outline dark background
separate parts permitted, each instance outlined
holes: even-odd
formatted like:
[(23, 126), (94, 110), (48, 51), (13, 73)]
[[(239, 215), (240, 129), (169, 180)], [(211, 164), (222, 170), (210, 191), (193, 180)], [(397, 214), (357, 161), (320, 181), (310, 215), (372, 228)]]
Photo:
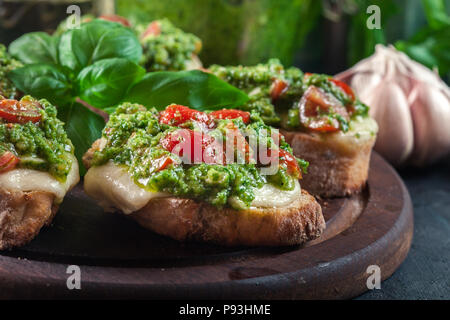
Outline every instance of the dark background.
[(412, 246), (406, 259), (393, 275), (381, 284), (381, 289), (370, 291), (362, 295), (357, 299), (450, 299), (450, 165), (448, 161), (444, 161), (439, 164), (423, 169), (407, 169), (399, 170), (399, 174), (403, 179), (409, 191), (414, 207), (414, 232)]

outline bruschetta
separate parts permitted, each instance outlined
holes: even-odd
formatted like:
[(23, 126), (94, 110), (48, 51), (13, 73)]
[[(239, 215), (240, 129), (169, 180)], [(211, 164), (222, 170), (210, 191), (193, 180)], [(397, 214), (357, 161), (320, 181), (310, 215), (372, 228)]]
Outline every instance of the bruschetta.
[[(300, 188), (299, 180), (308, 163), (291, 155), (292, 150), (276, 130), (266, 126), (257, 113), (234, 110), (221, 110), (208, 113), (194, 110), (184, 106), (172, 105), (160, 112), (153, 108), (148, 110), (141, 105), (125, 103), (119, 106), (106, 125), (102, 136), (84, 156), (83, 161), (88, 170), (84, 180), (84, 191), (97, 201), (106, 211), (118, 211), (135, 220), (145, 228), (180, 241), (190, 240), (211, 242), (223, 245), (274, 246), (300, 244), (319, 237), (325, 226), (320, 206), (313, 197)], [(264, 153), (256, 152), (255, 145), (266, 148)]]
[(0, 97), (0, 250), (24, 245), (33, 239), (39, 232), (44, 225), (50, 224), (56, 212), (66, 193), (79, 181), (78, 164), (74, 154), (74, 149), (63, 128), (63, 123), (56, 118), (56, 108), (45, 100), (37, 100), (25, 95), (21, 100), (7, 99)]
[(8, 72), (13, 70), (22, 66), (21, 62), (13, 58), (8, 54), (5, 46), (0, 43), (0, 96), (7, 98), (18, 98), (20, 94), (18, 90), (14, 85), (7, 77)]
[(139, 36), (140, 41), (143, 48), (143, 58), (142, 63), (148, 71), (169, 71), (190, 70), (202, 68), (202, 64), (198, 56), (202, 47), (202, 43), (200, 39), (193, 34), (185, 32), (175, 26), (167, 19), (156, 20), (147, 25), (136, 25), (135, 29)]
[(344, 83), (325, 75), (308, 73), (304, 74), (297, 68), (285, 68), (276, 60), (271, 60), (267, 63), (249, 67), (237, 66), (225, 67), (216, 65), (210, 68), (211, 72), (248, 93), (251, 100), (241, 108), (245, 110), (258, 110), (267, 122), (279, 127), (287, 142), (291, 145), (294, 155), (308, 161), (310, 165), (301, 185), (315, 196), (336, 197), (350, 195), (361, 191), (365, 185), (367, 180), (371, 151), (375, 141), (378, 128), (376, 123), (368, 114), (368, 107), (356, 98), (351, 88)]

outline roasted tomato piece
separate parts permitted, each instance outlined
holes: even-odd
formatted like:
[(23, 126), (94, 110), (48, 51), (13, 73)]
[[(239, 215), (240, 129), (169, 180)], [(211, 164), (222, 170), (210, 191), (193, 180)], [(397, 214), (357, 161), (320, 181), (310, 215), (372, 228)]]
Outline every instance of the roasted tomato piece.
[(37, 101), (30, 101), (24, 100), (20, 101), (12, 99), (4, 99), (0, 101), (0, 118), (2, 118), (8, 122), (12, 123), (16, 123), (37, 122), (41, 119), (41, 115), (40, 110), (42, 109), (40, 105)]
[(288, 174), (300, 178), (302, 177), (300, 168), (296, 159), (293, 155), (286, 151), (282, 149), (271, 149), (267, 149), (263, 154), (258, 153), (258, 157), (262, 157), (265, 159), (258, 158), (258, 163), (262, 164), (267, 165), (268, 159), (272, 164), (274, 160), (275, 161), (279, 160), (279, 166), (286, 166)]
[(0, 173), (3, 173), (8, 171), (14, 169), (18, 162), (19, 162), (19, 158), (9, 151), (5, 151), (0, 157)]
[(282, 149), (280, 149), (278, 153), (279, 153), (280, 161), (281, 163), (286, 165), (288, 174), (301, 178), (301, 170), (298, 164), (297, 160), (293, 155), (286, 151)]
[(157, 36), (161, 34), (161, 26), (159, 22), (157, 21), (153, 21), (148, 25), (146, 30), (141, 34), (141, 38), (144, 39), (149, 36)]
[(216, 164), (223, 164), (223, 146), (212, 137), (204, 133), (195, 131), (188, 129), (180, 129), (167, 134), (160, 142), (161, 146), (168, 151), (177, 155), (181, 158), (184, 163), (189, 164), (199, 163)]
[(288, 88), (288, 83), (280, 79), (275, 79), (272, 84), (270, 91), (270, 93), (272, 100), (275, 100), (279, 98)]
[(210, 113), (209, 112), (209, 116), (215, 119), (235, 119), (241, 117), (244, 123), (247, 124), (250, 122), (250, 114), (249, 112), (233, 109), (221, 109), (223, 110), (214, 111)]
[(170, 165), (175, 163), (175, 162), (171, 157), (167, 156), (163, 156), (161, 157), (156, 159), (152, 161), (152, 166), (155, 172), (156, 171), (160, 171), (165, 169)]
[(329, 132), (338, 131), (340, 128), (340, 123), (336, 117), (339, 116), (348, 121), (349, 117), (347, 110), (338, 100), (331, 95), (326, 94), (323, 90), (315, 86), (310, 86), (304, 94), (299, 103), (299, 115), (301, 124), (305, 127), (313, 131), (322, 132)]
[(212, 127), (214, 124), (213, 120), (205, 113), (200, 111), (194, 110), (184, 106), (180, 105), (170, 105), (165, 110), (160, 113), (160, 117), (159, 122), (165, 124), (176, 126), (179, 126), (183, 124), (188, 121), (194, 121), (205, 124), (208, 127)]
[(226, 128), (226, 135), (224, 149), (225, 147), (225, 157), (227, 163), (241, 163), (242, 159), (246, 163), (250, 163), (253, 158), (253, 152), (244, 136), (240, 131), (238, 127), (233, 123), (227, 123)]
[(119, 23), (126, 27), (130, 27), (131, 26), (128, 20), (125, 18), (121, 16), (117, 15), (102, 15), (98, 18), (100, 19), (115, 22)]
[(343, 82), (332, 78), (328, 79), (337, 86), (345, 93), (349, 96), (352, 102), (355, 101), (355, 95), (353, 91), (350, 86)]

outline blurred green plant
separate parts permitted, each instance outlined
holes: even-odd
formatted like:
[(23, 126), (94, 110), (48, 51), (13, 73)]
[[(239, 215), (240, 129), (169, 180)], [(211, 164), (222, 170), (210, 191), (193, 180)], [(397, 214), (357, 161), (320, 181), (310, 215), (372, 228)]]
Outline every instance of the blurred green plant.
[[(356, 13), (350, 16), (350, 24), (348, 40), (348, 51), (347, 55), (349, 64), (352, 65), (374, 53), (375, 44), (386, 44), (392, 41), (396, 49), (404, 52), (413, 59), (432, 69), (437, 69), (442, 77), (450, 79), (450, 18), (448, 0), (417, 0), (408, 2), (408, 6), (400, 7), (400, 2), (395, 0), (352, 0), (358, 8)], [(366, 29), (366, 22), (369, 16), (366, 12), (367, 7), (374, 4), (379, 5), (381, 12), (381, 29)], [(426, 20), (423, 27), (424, 21), (420, 17), (424, 13)]]
[(399, 41), (395, 42), (395, 47), (404, 52), (413, 59), (432, 69), (437, 69), (442, 77), (446, 76), (450, 78), (450, 16), (447, 12), (446, 4), (444, 0), (422, 0), (423, 5), (428, 25), (421, 29), (411, 38), (405, 41)]

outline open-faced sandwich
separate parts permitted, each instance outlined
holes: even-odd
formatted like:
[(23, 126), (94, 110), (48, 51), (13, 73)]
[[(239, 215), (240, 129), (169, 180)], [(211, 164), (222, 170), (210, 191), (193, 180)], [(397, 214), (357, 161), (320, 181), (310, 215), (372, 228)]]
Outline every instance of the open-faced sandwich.
[(202, 47), (202, 42), (198, 37), (191, 33), (187, 33), (176, 27), (166, 18), (161, 20), (156, 20), (147, 25), (137, 25), (135, 29), (139, 35), (141, 44), (143, 48), (143, 58), (142, 65), (149, 71), (173, 71), (199, 69), (203, 66), (198, 56)]
[(0, 250), (23, 245), (32, 240), (39, 232), (42, 227), (50, 223), (67, 191), (79, 181), (78, 163), (74, 155), (73, 147), (64, 130), (63, 125), (56, 117), (56, 108), (45, 100), (36, 100), (26, 95), (19, 101), (0, 97)]
[(7, 73), (17, 68), (22, 67), (22, 64), (18, 60), (14, 59), (8, 54), (5, 46), (0, 43), (0, 96), (7, 98), (19, 98), (19, 92), (12, 82), (7, 78)]
[[(202, 48), (202, 43), (200, 39), (193, 34), (184, 31), (174, 26), (167, 18), (150, 22), (146, 24), (140, 23), (134, 24), (130, 23), (127, 19), (118, 15), (102, 15), (97, 18), (99, 19), (119, 23), (126, 27), (131, 28), (139, 39), (143, 50), (143, 55), (140, 63), (148, 71), (177, 71), (198, 69), (202, 68), (202, 63), (198, 56)], [(66, 31), (69, 19), (74, 19), (71, 15), (70, 17), (60, 23), (54, 35), (60, 35)], [(96, 19), (93, 15), (83, 15), (80, 20), (81, 23), (86, 23)]]
[(256, 112), (250, 113), (237, 110), (221, 110), (208, 113), (194, 110), (184, 106), (172, 105), (160, 112), (153, 108), (148, 110), (141, 105), (125, 103), (118, 107), (103, 131), (103, 135), (84, 156), (83, 161), (88, 170), (84, 182), (85, 192), (96, 200), (107, 211), (119, 210), (150, 230), (178, 240), (192, 240), (212, 242), (224, 245), (262, 245), (273, 246), (298, 244), (317, 238), (323, 230), (325, 225), (320, 206), (312, 196), (300, 188), (299, 179), (307, 163), (292, 156), (291, 149), (278, 132), (265, 124)]
[(297, 68), (284, 69), (278, 60), (271, 60), (266, 64), (248, 67), (237, 66), (225, 67), (216, 65), (209, 68), (213, 73), (248, 93), (251, 100), (241, 108), (247, 110), (258, 110), (266, 122), (281, 127), (286, 140), (292, 147), (295, 156), (305, 159), (310, 163), (307, 174), (302, 182), (303, 188), (316, 195), (331, 197), (349, 195), (360, 191), (365, 185), (367, 178), (371, 151), (375, 141), (378, 128), (376, 123), (368, 114), (368, 107), (356, 98), (351, 88), (344, 83), (326, 75), (303, 73)]

